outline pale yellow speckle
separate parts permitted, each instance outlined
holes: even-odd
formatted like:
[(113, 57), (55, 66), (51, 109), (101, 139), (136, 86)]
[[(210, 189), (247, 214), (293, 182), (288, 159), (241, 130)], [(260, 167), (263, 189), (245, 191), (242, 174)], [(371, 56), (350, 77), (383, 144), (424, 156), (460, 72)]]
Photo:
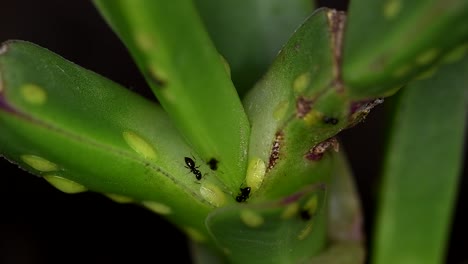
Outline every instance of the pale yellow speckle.
[(420, 65), (425, 65), (431, 62), (437, 57), (438, 53), (437, 49), (433, 48), (433, 49), (428, 50), (419, 55), (416, 59), (416, 63)]
[(412, 66), (410, 65), (405, 65), (397, 69), (393, 72), (393, 76), (398, 78), (403, 77), (410, 73), (412, 69)]
[(442, 62), (445, 63), (450, 64), (462, 59), (465, 55), (465, 54), (468, 50), (468, 43), (460, 45), (453, 49), (449, 52), (443, 57)]
[(384, 4), (383, 9), (383, 13), (384, 17), (388, 19), (392, 19), (396, 17), (401, 10), (401, 6), (402, 6), (401, 0), (387, 0)]
[(310, 82), (310, 73), (306, 72), (307, 73), (303, 73), (296, 77), (293, 82), (293, 89), (296, 93), (300, 93), (304, 91), (306, 89)]
[(255, 228), (261, 226), (264, 222), (264, 221), (263, 217), (259, 214), (251, 210), (247, 209), (240, 211), (240, 217), (244, 224), (248, 226), (248, 227)]
[(107, 197), (115, 202), (122, 203), (129, 203), (133, 201), (133, 199), (129, 197), (121, 195), (108, 193), (104, 195), (107, 196)]
[(226, 59), (220, 54), (219, 55), (224, 66), (225, 70), (229, 77), (231, 77), (231, 71), (230, 66)]
[(197, 242), (202, 242), (206, 241), (206, 239), (204, 235), (196, 229), (191, 227), (185, 227), (183, 228), (188, 236), (193, 240)]
[(41, 105), (45, 103), (47, 99), (47, 94), (45, 90), (41, 87), (35, 84), (28, 83), (30, 84), (25, 84), (20, 87), (20, 91), (25, 101), (31, 104), (37, 105)]
[(307, 210), (310, 215), (311, 215), (315, 214), (318, 208), (318, 197), (319, 196), (315, 195), (308, 199), (303, 208), (305, 210)]
[(439, 66), (438, 65), (434, 65), (434, 66), (423, 72), (416, 77), (415, 80), (421, 80), (426, 79), (431, 77), (436, 73), (439, 68)]
[(203, 182), (200, 188), (200, 193), (204, 199), (214, 206), (218, 207), (223, 205), (226, 201), (226, 196), (218, 186), (212, 183), (206, 181), (204, 182)]
[(305, 115), (303, 119), (307, 125), (312, 126), (322, 121), (324, 116), (323, 113), (320, 112), (315, 110), (311, 110)]
[(63, 192), (71, 194), (84, 192), (87, 191), (87, 188), (80, 184), (57, 175), (47, 175), (43, 177), (46, 180), (52, 185), (59, 190)]
[(147, 208), (156, 213), (163, 215), (167, 215), (171, 213), (172, 213), (172, 211), (170, 207), (164, 204), (158, 202), (152, 201), (143, 201), (142, 204)]
[(155, 47), (156, 46), (154, 41), (149, 34), (141, 32), (139, 32), (134, 35), (134, 39), (136, 44), (142, 51), (147, 52), (153, 51)]
[(231, 255), (232, 254), (231, 251), (227, 248), (223, 248), (222, 250), (225, 255)]
[(149, 69), (149, 71), (154, 82), (157, 82), (159, 85), (167, 83), (168, 77), (168, 75), (166, 71), (165, 72), (161, 66), (154, 63), (152, 63), (148, 65)]
[(251, 192), (254, 192), (259, 189), (263, 181), (265, 174), (266, 170), (266, 166), (262, 159), (258, 158), (254, 158), (249, 161), (249, 162), (246, 175), (246, 185), (251, 188)]
[(135, 133), (130, 131), (124, 131), (123, 133), (123, 137), (126, 142), (133, 150), (146, 159), (151, 160), (155, 160), (157, 157), (155, 149), (146, 141)]
[(47, 172), (54, 171), (58, 170), (58, 166), (54, 163), (47, 160), (41, 157), (33, 155), (22, 155), (21, 158), (24, 162), (33, 168), (39, 171), (43, 172)]
[(280, 121), (285, 115), (289, 106), (289, 101), (287, 100), (285, 100), (281, 102), (275, 107), (274, 113), (273, 111), (273, 116), (276, 121)]
[(297, 214), (299, 210), (299, 204), (297, 203), (291, 203), (284, 209), (281, 215), (281, 218), (284, 219), (289, 219)]
[(300, 240), (302, 240), (304, 239), (312, 232), (313, 228), (313, 222), (311, 221), (309, 222), (308, 222), (306, 226), (300, 231), (297, 238)]

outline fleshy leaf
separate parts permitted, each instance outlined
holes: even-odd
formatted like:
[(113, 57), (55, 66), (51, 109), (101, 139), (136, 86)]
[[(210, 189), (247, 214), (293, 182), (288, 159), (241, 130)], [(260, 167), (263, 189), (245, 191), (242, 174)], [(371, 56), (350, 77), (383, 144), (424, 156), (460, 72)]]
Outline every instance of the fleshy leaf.
[(360, 98), (367, 98), (391, 94), (411, 80), (425, 72), (434, 71), (437, 64), (442, 61), (466, 50), (468, 41), (468, 0), (413, 0), (409, 1), (397, 0), (354, 0), (350, 2), (348, 23), (346, 28), (343, 64), (343, 77), (346, 84), (350, 89), (352, 96)]
[(168, 116), (159, 106), (100, 76), (76, 65), (47, 50), (27, 42), (11, 41), (3, 45), (0, 50), (0, 154), (33, 174), (44, 177), (56, 187), (70, 193), (87, 190), (103, 193), (117, 200), (127, 202), (132, 201), (162, 214), (183, 229), (205, 240), (209, 239), (204, 224), (205, 216), (215, 205), (200, 192), (203, 187), (216, 185), (219, 190), (217, 199), (228, 195), (225, 188), (213, 178), (202, 179), (201, 185), (185, 166), (184, 157), (189, 153), (195, 153), (185, 142), (169, 120)]
[(112, 27), (120, 37), (129, 50), (154, 93), (179, 130), (202, 158), (197, 162), (210, 165), (200, 168), (201, 172), (220, 179), (233, 191), (239, 187), (245, 174), (249, 129), (248, 121), (240, 100), (225, 68), (222, 60), (204, 29), (195, 7), (191, 1), (179, 1), (175, 2), (147, 0), (119, 1), (111, 0), (96, 0), (95, 4)]
[(452, 211), (457, 191), (457, 185), (461, 171), (465, 133), (468, 117), (468, 56), (461, 61), (454, 64), (445, 66), (431, 78), (413, 83), (400, 92), (393, 117), (388, 147), (386, 151), (377, 217), (372, 259), (374, 264), (397, 263), (431, 264), (444, 263), (445, 250), (451, 224)]
[(362, 120), (372, 107), (382, 101), (378, 99), (364, 102), (354, 102), (349, 99), (346, 88), (342, 84), (340, 75), (341, 41), (345, 18), (344, 13), (322, 8), (313, 13), (295, 33), (283, 48), (268, 72), (246, 97), (244, 103), (251, 125), (251, 133), (249, 152), (249, 162), (260, 158), (266, 165), (266, 171), (260, 192), (263, 197), (280, 197), (295, 191), (306, 183), (311, 184), (318, 181), (328, 182), (330, 168), (326, 169), (327, 158), (322, 159), (327, 150), (338, 150), (338, 142), (332, 137), (342, 130), (353, 125)]
[(252, 203), (229, 206), (215, 210), (208, 217), (206, 223), (208, 228), (218, 245), (232, 263), (296, 263), (306, 260), (321, 250), (326, 234), (325, 222), (327, 217), (322, 208), (325, 201), (325, 185), (317, 184), (304, 188), (300, 191), (284, 198), (273, 201), (258, 203)]
[(229, 63), (232, 79), (239, 93), (243, 94), (260, 78), (284, 44), (294, 31), (313, 10), (313, 1), (305, 0), (240, 0), (196, 0), (195, 3), (211, 37), (217, 48)]

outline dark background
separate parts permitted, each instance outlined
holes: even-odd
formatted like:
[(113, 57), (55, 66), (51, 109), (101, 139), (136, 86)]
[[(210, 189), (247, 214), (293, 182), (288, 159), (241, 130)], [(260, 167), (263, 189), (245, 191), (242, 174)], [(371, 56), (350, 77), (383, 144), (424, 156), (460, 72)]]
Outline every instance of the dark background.
[[(90, 193), (67, 195), (55, 189), (45, 181), (20, 170), (15, 166), (0, 158), (0, 264), (45, 263), (154, 263), (168, 259), (172, 262), (189, 263), (188, 246), (183, 235), (161, 217), (137, 206), (117, 204), (98, 194)], [(47, 48), (80, 65), (103, 75), (149, 98), (153, 96), (123, 46), (101, 18), (89, 1), (37, 0), (16, 0), (12, 1), (2, 1), (0, 17), (0, 42), (10, 39), (28, 40)], [(376, 187), (382, 148), (385, 113), (385, 106), (379, 106), (372, 112), (364, 123), (341, 134), (344, 149), (348, 152), (365, 210), (366, 230), (368, 234), (372, 228)], [(459, 199), (446, 263), (460, 263), (468, 258), (464, 253), (468, 248), (467, 213), (468, 197), (462, 190)], [(335, 7), (342, 10), (346, 8), (346, 1), (318, 1), (323, 5)], [(467, 177), (460, 183), (460, 190), (468, 189)]]

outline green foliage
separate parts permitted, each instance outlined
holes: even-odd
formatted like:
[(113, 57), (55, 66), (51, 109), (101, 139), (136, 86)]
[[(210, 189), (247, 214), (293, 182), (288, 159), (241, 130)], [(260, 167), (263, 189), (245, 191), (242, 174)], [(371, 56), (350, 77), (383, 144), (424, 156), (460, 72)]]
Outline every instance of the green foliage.
[[(0, 154), (33, 174), (40, 176), (65, 193), (76, 193), (88, 190), (105, 194), (116, 201), (139, 204), (162, 215), (190, 237), (194, 248), (194, 261), (201, 263), (363, 263), (365, 254), (361, 229), (362, 212), (349, 167), (335, 136), (361, 122), (374, 107), (409, 83), (399, 94), (399, 101), (395, 108), (383, 175), (373, 257), (374, 263), (441, 263), (455, 195), (467, 117), (468, 95), (466, 91), (468, 23), (468, 4), (460, 0), (443, 1), (352, 0), (349, 15), (324, 7), (313, 12), (311, 3), (303, 0), (285, 1), (225, 1), (205, 0), (168, 2), (151, 0), (95, 0), (94, 4), (128, 49), (160, 104), (152, 103), (113, 82), (80, 67), (32, 43), (21, 41), (7, 41), (0, 49)], [(442, 63), (451, 63), (465, 56), (464, 60), (435, 72)], [(411, 240), (424, 233), (424, 241)]]
[(443, 263), (445, 255), (445, 244), (448, 238), (450, 223), (461, 171), (464, 140), (468, 117), (468, 88), (468, 57), (456, 63), (443, 66), (439, 73), (430, 78), (412, 83), (399, 94), (393, 115), (383, 172), (382, 187), (375, 237), (375, 243), (373, 257), (374, 263)]

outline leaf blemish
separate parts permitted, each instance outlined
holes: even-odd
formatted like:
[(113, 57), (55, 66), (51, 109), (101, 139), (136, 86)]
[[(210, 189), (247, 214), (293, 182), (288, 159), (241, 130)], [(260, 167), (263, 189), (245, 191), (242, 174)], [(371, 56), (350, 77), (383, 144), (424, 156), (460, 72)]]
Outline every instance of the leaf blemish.
[(310, 112), (312, 108), (313, 100), (305, 98), (301, 96), (301, 97), (298, 98), (296, 102), (296, 116), (299, 118), (303, 118)]
[(270, 156), (267, 171), (271, 170), (276, 164), (279, 158), (281, 144), (284, 138), (284, 136), (282, 132), (280, 131), (278, 132), (277, 132), (275, 136), (275, 140), (273, 143), (273, 144)]
[(339, 143), (335, 137), (334, 137), (327, 139), (319, 143), (310, 149), (305, 155), (306, 159), (313, 161), (317, 161), (321, 159), (326, 151), (331, 148), (336, 152), (340, 151), (339, 150)]

